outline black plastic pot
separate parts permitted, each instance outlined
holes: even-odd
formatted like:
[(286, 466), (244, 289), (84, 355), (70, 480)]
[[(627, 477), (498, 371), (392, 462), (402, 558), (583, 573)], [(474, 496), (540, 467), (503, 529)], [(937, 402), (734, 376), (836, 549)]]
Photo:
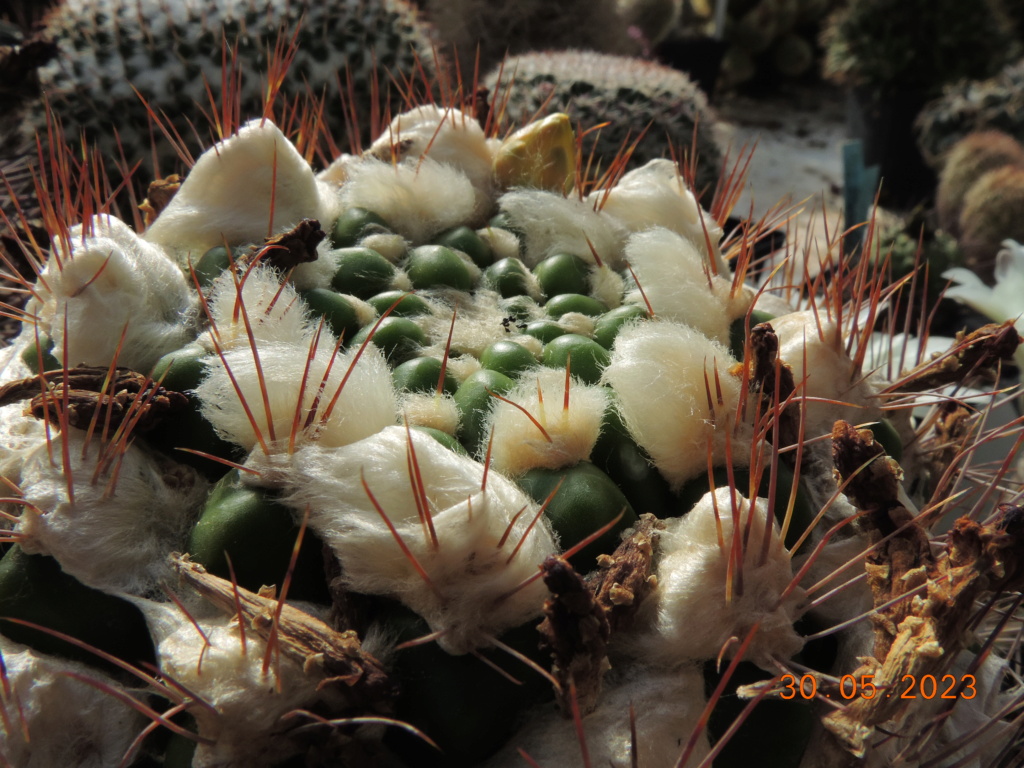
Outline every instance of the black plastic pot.
[(865, 166), (879, 166), (881, 185), (880, 203), (885, 207), (908, 210), (919, 204), (927, 202), (933, 197), (936, 185), (936, 174), (925, 162), (916, 143), (913, 128), (914, 121), (927, 99), (925, 95), (915, 91), (899, 91), (882, 94), (862, 89), (850, 89), (847, 98), (847, 129), (850, 136), (862, 142)]

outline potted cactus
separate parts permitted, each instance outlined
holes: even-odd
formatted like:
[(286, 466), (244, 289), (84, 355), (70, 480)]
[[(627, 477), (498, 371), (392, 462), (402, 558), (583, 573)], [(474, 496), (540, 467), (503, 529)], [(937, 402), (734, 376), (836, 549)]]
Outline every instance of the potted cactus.
[(883, 200), (895, 206), (906, 207), (929, 197), (936, 181), (933, 173), (922, 160), (910, 130), (914, 119), (925, 103), (940, 94), (943, 86), (963, 78), (991, 76), (1006, 61), (1014, 49), (1012, 28), (1001, 0), (986, 0), (968, 5), (958, 0), (853, 0), (829, 18), (822, 37), (826, 49), (824, 76), (849, 88), (850, 100), (849, 131), (864, 142), (867, 162), (881, 165)]

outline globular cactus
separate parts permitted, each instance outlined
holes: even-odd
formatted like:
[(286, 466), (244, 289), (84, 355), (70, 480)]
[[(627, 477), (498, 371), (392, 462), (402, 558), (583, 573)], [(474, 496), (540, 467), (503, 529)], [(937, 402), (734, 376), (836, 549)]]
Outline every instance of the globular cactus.
[(574, 125), (586, 130), (607, 123), (603, 128), (585, 136), (583, 144), (584, 156), (592, 153), (605, 169), (619, 151), (637, 141), (630, 164), (635, 168), (654, 158), (689, 155), (696, 132), (697, 190), (712, 192), (720, 171), (721, 153), (714, 136), (716, 119), (704, 93), (683, 73), (651, 62), (582, 51), (565, 51), (528, 54), (508, 59), (484, 78), (496, 102), (513, 121), (557, 111), (567, 113)]
[(1000, 131), (991, 130), (970, 133), (952, 147), (945, 159), (936, 193), (936, 205), (940, 226), (955, 237), (959, 235), (959, 220), (965, 197), (973, 185), (986, 173), (1007, 165), (1024, 166), (1024, 147), (1011, 136)]
[[(570, 765), (584, 749), (594, 765), (694, 766), (718, 749), (717, 768), (744, 767), (759, 749), (773, 767), (840, 763), (863, 751), (881, 765), (909, 753), (940, 760), (948, 743), (967, 744), (990, 763), (1014, 731), (1001, 685), (1013, 672), (975, 620), (1005, 591), (1007, 645), (1020, 630), (1014, 594), (1024, 587), (1019, 507), (1007, 506), (991, 521), (962, 520), (939, 556), (921, 519), (959, 492), (954, 465), (936, 460), (928, 445), (961, 440), (967, 456), (981, 439), (946, 419), (936, 439), (909, 420), (915, 397), (1010, 355), (1020, 340), (1005, 326), (959, 341), (956, 354), (934, 363), (910, 354), (911, 373), (869, 358), (873, 317), (889, 284), (867, 261), (836, 263), (831, 280), (779, 270), (780, 290), (748, 286), (749, 238), (723, 241), (724, 202), (703, 209), (676, 163), (662, 157), (595, 177), (580, 169), (570, 118), (556, 114), (496, 138), (475, 117), (479, 103), (457, 108), (425, 104), (398, 115), (364, 153), (338, 156), (318, 174), (277, 124), (257, 117), (205, 152), (141, 232), (106, 213), (64, 223), (29, 289), (22, 334), (0, 360), (0, 473), (9, 550), (0, 561), (0, 627), (6, 684), (0, 687), (0, 749), (60, 761), (65, 734), (86, 734), (110, 765), (141, 745), (143, 762), (199, 768), (305, 765), (469, 766)], [(901, 700), (897, 710), (855, 707), (900, 683), (908, 664), (963, 696)], [(30, 679), (63, 679), (60, 730)], [(823, 720), (811, 702), (816, 691), (839, 703)], [(921, 627), (923, 651), (897, 641)], [(121, 704), (97, 711), (97, 692)]]
[[(261, 114), (268, 88), (323, 98), (323, 118), (339, 129), (338, 142), (347, 143), (344, 133), (352, 109), (368, 118), (371, 104), (380, 105), (380, 94), (391, 94), (385, 103), (395, 109), (404, 103), (401, 85), (420, 83), (421, 72), (436, 80), (433, 31), (406, 0), (347, 0), (337, 3), (279, 0), (217, 0), (211, 3), (193, 1), (167, 3), (160, 0), (66, 0), (51, 12), (39, 37), (57, 44), (56, 56), (37, 72), (39, 96), (23, 103), (20, 124), (9, 129), (8, 150), (33, 152), (36, 135), (46, 137), (48, 114), (62, 123), (64, 135), (74, 142), (80, 134), (106, 158), (150, 159), (156, 137), (163, 173), (173, 172), (177, 154), (151, 124), (143, 98), (151, 110), (179, 135), (187, 151), (197, 153), (221, 137), (214, 126), (224, 108), (244, 114)], [(277, 59), (280, 82), (268, 83), (269, 64)], [(276, 41), (283, 45), (275, 56)], [(294, 57), (284, 66), (286, 54)]]
[(983, 80), (966, 80), (947, 86), (943, 94), (925, 106), (916, 120), (915, 128), (919, 145), (925, 158), (934, 165), (939, 165), (950, 148), (969, 133), (986, 130), (1000, 130), (1024, 143), (1024, 58), (1006, 65), (996, 76)]
[(1024, 165), (1007, 165), (984, 174), (968, 191), (964, 197), (959, 220), (959, 240), (964, 253), (965, 265), (976, 272), (985, 282), (991, 282), (994, 272), (996, 257), (1003, 241), (1009, 239), (1024, 241), (1024, 218), (1020, 215), (1024, 205)]
[(550, 3), (545, 0), (522, 0), (512, 3), (492, 3), (485, 0), (425, 0), (425, 9), (447, 49), (457, 56), (464, 80), (471, 81), (474, 71), (486, 72), (498, 64), (506, 54), (515, 55), (537, 50), (554, 50), (576, 47), (612, 54), (635, 55), (641, 52), (641, 43), (629, 35), (628, 26), (620, 12), (616, 0), (570, 0), (566, 2)]

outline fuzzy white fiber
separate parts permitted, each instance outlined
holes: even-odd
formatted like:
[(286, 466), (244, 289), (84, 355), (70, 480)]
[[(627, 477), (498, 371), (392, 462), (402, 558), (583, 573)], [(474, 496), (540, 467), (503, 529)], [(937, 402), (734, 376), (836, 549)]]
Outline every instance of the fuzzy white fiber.
[[(12, 478), (17, 476), (26, 454), (45, 441), (46, 429), (44, 421), (25, 413), (25, 403), (17, 402), (0, 408), (0, 477)], [(26, 372), (25, 376), (32, 375)]]
[[(271, 451), (287, 450), (297, 406), (301, 402), (299, 429), (296, 442), (318, 441), (325, 446), (338, 446), (358, 441), (397, 421), (397, 402), (390, 373), (382, 353), (374, 345), (367, 345), (360, 356), (357, 349), (334, 356), (334, 340), (326, 333), (310, 359), (308, 347), (278, 342), (259, 343), (257, 358), (249, 346), (240, 346), (210, 360), (206, 377), (197, 388), (204, 416), (224, 438), (251, 450), (260, 442), (256, 429)], [(344, 385), (327, 418), (323, 420), (344, 380)], [(316, 416), (305, 426), (315, 405)]]
[(430, 157), (414, 158), (394, 164), (368, 156), (359, 163), (349, 167), (349, 179), (340, 190), (345, 207), (360, 207), (374, 212), (383, 218), (391, 229), (415, 244), (421, 244), (440, 232), (470, 220), (477, 205), (475, 190), (469, 178), (457, 168), (437, 161)]
[(295, 345), (306, 345), (313, 338), (314, 326), (294, 286), (288, 282), (282, 285), (281, 276), (271, 267), (259, 263), (249, 271), (226, 271), (217, 278), (207, 304), (213, 329), (199, 339), (211, 351), (217, 349), (209, 337), (215, 335), (219, 347), (224, 351), (251, 347), (251, 343), (289, 343)]
[(326, 231), (341, 213), (337, 193), (330, 184), (317, 180), (310, 166), (284, 134), (271, 121), (255, 119), (248, 122), (234, 135), (215, 145), (200, 156), (172, 200), (145, 232), (144, 239), (162, 246), (179, 257), (183, 266), (190, 258), (196, 262), (208, 248), (227, 243), (234, 245), (262, 242), (271, 235), (289, 230), (305, 218), (318, 219)]
[(333, 248), (330, 238), (326, 238), (317, 245), (317, 258), (312, 261), (299, 264), (291, 270), (289, 280), (298, 292), (315, 288), (329, 288), (337, 269), (337, 260), (333, 254)]
[[(720, 488), (708, 494), (684, 517), (667, 520), (660, 541), (662, 555), (657, 568), (658, 588), (641, 610), (657, 612), (654, 631), (637, 638), (637, 646), (646, 662), (670, 665), (716, 658), (732, 637), (737, 639), (725, 654), (731, 657), (757, 621), (761, 624), (744, 658), (772, 671), (771, 658), (788, 659), (802, 648), (803, 640), (793, 628), (804, 592), (798, 588), (780, 603), (780, 597), (794, 576), (790, 555), (782, 544), (777, 523), (772, 520), (767, 558), (761, 562), (768, 505), (760, 498), (753, 505), (735, 490)], [(727, 596), (727, 572), (737, 529), (741, 532), (742, 577), (733, 569), (732, 597)]]
[(610, 191), (597, 190), (587, 198), (592, 201), (605, 197), (602, 211), (618, 220), (633, 233), (653, 227), (667, 228), (686, 238), (707, 258), (709, 254), (707, 242), (712, 244), (710, 255), (720, 275), (729, 275), (730, 271), (718, 247), (723, 231), (708, 212), (702, 210), (684, 181), (677, 164), (667, 159), (654, 159), (643, 166), (626, 173)]
[[(709, 444), (715, 464), (721, 464), (726, 458), (726, 436), (735, 428), (735, 414), (740, 392), (740, 381), (728, 372), (736, 362), (725, 347), (687, 326), (668, 322), (645, 321), (624, 326), (617, 337), (603, 380), (615, 389), (621, 414), (631, 435), (650, 455), (661, 474), (677, 489), (690, 479), (707, 471)], [(718, 404), (715, 381), (716, 368), (721, 385), (722, 403)], [(731, 436), (734, 445), (749, 445), (748, 437)], [(705, 376), (712, 392), (713, 412), (709, 407)]]
[(508, 230), (498, 227), (485, 227), (477, 230), (477, 234), (491, 247), (495, 262), (505, 258), (518, 258), (520, 254), (520, 247), (519, 238), (513, 233)]
[(246, 631), (244, 647), (235, 617), (196, 618), (204, 632), (202, 637), (190, 620), (176, 607), (137, 599), (136, 604), (142, 609), (156, 644), (161, 673), (197, 695), (210, 706), (192, 706), (200, 736), (214, 740), (213, 744), (198, 744), (192, 763), (193, 768), (242, 768), (246, 766), (272, 765), (295, 754), (300, 748), (284, 734), (296, 724), (280, 718), (288, 712), (313, 706), (324, 696), (316, 690), (323, 676), (305, 673), (301, 665), (284, 654), (275, 657), (266, 676), (262, 670), (266, 644), (253, 630)]
[(371, 147), (368, 153), (382, 160), (391, 161), (393, 151), (399, 161), (411, 159), (416, 163), (423, 156), (461, 171), (471, 183), (475, 193), (475, 208), (470, 220), (477, 220), (485, 214), (493, 198), (492, 168), (494, 144), (488, 141), (482, 128), (477, 120), (454, 108), (442, 108), (435, 105), (422, 105), (397, 116)]
[(626, 234), (619, 221), (594, 210), (592, 203), (540, 190), (520, 189), (503, 194), (499, 200), (500, 209), (507, 213), (513, 224), (525, 235), (526, 253), (521, 257), (527, 266), (534, 267), (545, 258), (560, 253), (570, 253), (591, 264), (596, 264), (591, 249), (591, 244), (604, 263), (614, 270), (624, 268), (622, 249)]
[(109, 693), (68, 675), (70, 673), (83, 675), (113, 689), (125, 692), (121, 685), (94, 668), (38, 652), (0, 636), (0, 653), (5, 671), (4, 687), (0, 699), (5, 715), (0, 721), (0, 753), (5, 764), (22, 768), (51, 768), (57, 766), (80, 768), (105, 768), (118, 765), (136, 738), (149, 721)]
[[(705, 706), (704, 683), (699, 667), (686, 666), (669, 671), (641, 668), (627, 670), (616, 682), (608, 681), (597, 709), (582, 720), (591, 765), (606, 768), (630, 768), (635, 764), (647, 768), (674, 768), (695, 729)], [(540, 765), (567, 768), (584, 768), (580, 746), (573, 721), (549, 706), (538, 710), (502, 751), (484, 764), (486, 768), (521, 768), (525, 763), (517, 750), (521, 749)], [(710, 751), (706, 733), (702, 732), (686, 765), (697, 765)], [(636, 736), (637, 754), (633, 755), (633, 741), (630, 729), (630, 705), (636, 713)]]
[(707, 336), (723, 343), (728, 343), (730, 318), (721, 298), (709, 287), (709, 265), (704, 255), (690, 240), (668, 229), (656, 227), (631, 236), (626, 246), (626, 256), (656, 317), (691, 326)]
[(111, 216), (94, 216), (87, 227), (77, 226), (71, 229), (69, 241), (55, 243), (55, 250), (39, 278), (37, 289), (41, 302), (34, 299), (27, 308), (39, 318), (39, 328), (54, 340), (54, 356), (62, 360), (66, 349), (68, 365), (107, 366), (113, 358), (122, 332), (127, 326), (127, 333), (117, 364), (147, 372), (160, 356), (184, 345), (190, 338), (193, 302), (184, 274), (161, 248), (142, 240), (125, 223)]
[[(489, 471), (485, 492), (481, 488), (485, 468), (480, 463), (452, 452), (426, 434), (392, 426), (360, 442), (332, 450), (311, 444), (288, 456), (267, 457), (255, 452), (248, 462), (265, 480), (282, 486), (285, 502), (297, 510), (310, 509), (309, 524), (344, 563), (344, 578), (354, 591), (393, 596), (421, 615), (434, 631), (444, 631), (438, 642), (448, 653), (460, 654), (489, 643), (489, 639), (538, 615), (547, 592), (540, 580), (504, 598), (524, 580), (536, 574), (538, 565), (557, 548), (543, 518), (526, 534), (538, 506), (499, 472)], [(410, 466), (410, 444), (414, 450), (439, 546), (434, 547), (419, 516)], [(431, 589), (404, 554), (361, 483), (361, 477), (436, 589)], [(510, 563), (509, 557), (525, 535), (524, 543)], [(497, 546), (510, 525), (512, 529), (501, 547)]]
[(608, 398), (604, 387), (587, 385), (574, 378), (569, 381), (569, 408), (565, 409), (566, 382), (564, 370), (542, 367), (521, 375), (515, 388), (504, 396), (531, 414), (544, 428), (550, 440), (544, 435), (523, 411), (507, 402), (495, 399), (483, 433), (494, 433), (491, 460), (494, 468), (513, 477), (533, 468), (555, 469), (575, 465), (580, 461), (588, 459), (600, 433)]
[[(167, 575), (166, 555), (182, 547), (185, 536), (207, 494), (209, 485), (195, 471), (133, 445), (125, 451), (118, 470), (116, 485), (110, 490), (111, 469), (103, 470), (93, 482), (97, 464), (98, 440), (86, 447), (84, 433), (74, 430), (64, 438), (56, 435), (53, 441), (53, 461), (44, 441), (25, 455), (20, 474), (12, 477), (22, 489), (25, 501), (36, 508), (25, 506), (16, 527), (25, 553), (53, 555), (60, 563), (63, 570), (89, 586), (106, 590), (144, 592)], [(68, 484), (62, 461), (62, 439), (67, 439), (74, 498), (69, 497)]]
[(806, 402), (805, 420), (808, 437), (831, 432), (832, 426), (837, 419), (843, 419), (855, 424), (873, 420), (882, 415), (873, 398), (872, 379), (862, 377), (845, 350), (845, 340), (838, 326), (819, 312), (817, 321), (812, 311), (805, 310), (773, 318), (771, 324), (779, 340), (779, 358), (792, 368), (793, 378), (799, 388), (803, 382), (803, 394), (811, 399)]
[[(422, 354), (439, 358), (443, 355), (451, 327), (453, 306), (457, 304), (457, 310), (451, 345), (451, 355), (471, 355), (478, 358), (489, 345), (500, 338), (507, 338), (502, 322), (509, 314), (500, 307), (501, 297), (497, 292), (480, 289), (469, 296), (463, 292), (451, 291), (443, 293), (431, 291), (422, 297), (434, 300), (431, 314), (421, 316), (416, 320), (426, 334), (429, 342)], [(528, 317), (522, 321), (527, 322), (536, 317)]]
[(439, 396), (433, 393), (406, 393), (401, 399), (399, 409), (402, 416), (411, 426), (419, 426), (437, 429), (453, 436), (459, 427), (459, 412), (454, 400), (451, 395), (445, 394)]

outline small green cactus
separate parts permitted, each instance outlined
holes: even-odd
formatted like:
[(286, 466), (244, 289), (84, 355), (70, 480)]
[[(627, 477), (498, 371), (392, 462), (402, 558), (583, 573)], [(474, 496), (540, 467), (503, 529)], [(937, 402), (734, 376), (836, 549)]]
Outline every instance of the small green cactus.
[(631, 159), (634, 168), (657, 157), (670, 157), (673, 146), (678, 159), (689, 153), (696, 130), (697, 189), (711, 193), (718, 177), (721, 152), (713, 136), (715, 117), (702, 91), (683, 73), (651, 62), (590, 52), (568, 51), (529, 54), (509, 59), (486, 77), (485, 82), (512, 120), (528, 119), (536, 113), (566, 112), (574, 125), (586, 130), (603, 123), (608, 124), (584, 138), (584, 157), (592, 151), (605, 169), (620, 150), (639, 139)]
[(940, 227), (956, 237), (959, 233), (959, 219), (965, 197), (972, 186), (986, 173), (1006, 165), (1024, 166), (1024, 147), (1011, 136), (1000, 131), (989, 130), (971, 133), (955, 144), (950, 151), (940, 174), (936, 197), (936, 204)]
[(1024, 165), (1007, 165), (987, 173), (980, 178), (965, 195), (959, 221), (960, 243), (964, 253), (966, 265), (987, 282), (991, 283), (994, 273), (996, 256), (1003, 241), (1009, 239), (1024, 241), (1024, 218), (1021, 214), (1024, 209)]

